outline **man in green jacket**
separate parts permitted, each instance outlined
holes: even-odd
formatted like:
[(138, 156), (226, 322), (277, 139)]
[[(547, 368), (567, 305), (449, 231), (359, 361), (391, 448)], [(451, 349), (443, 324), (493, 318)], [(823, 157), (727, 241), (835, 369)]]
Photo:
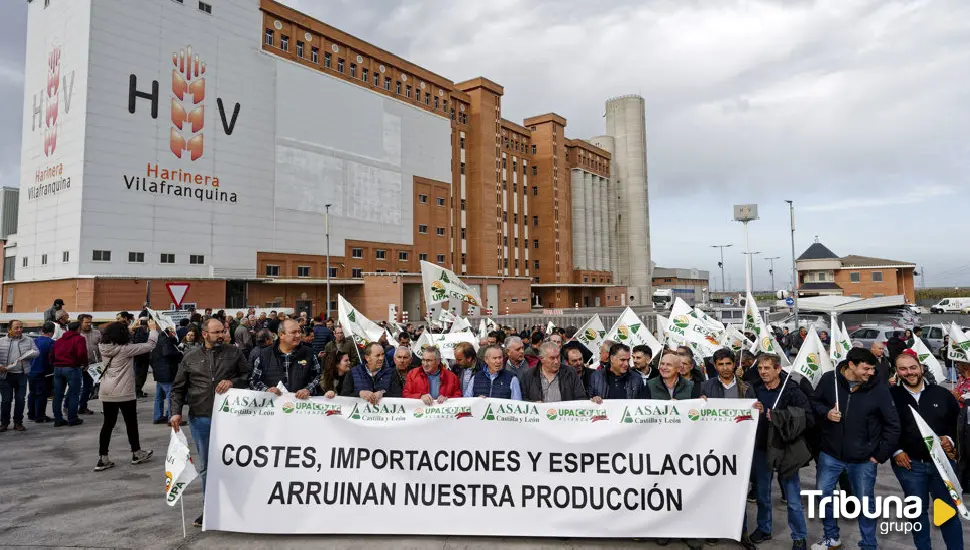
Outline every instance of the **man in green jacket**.
[(684, 359), (676, 353), (666, 349), (659, 363), (660, 376), (649, 380), (647, 384), (647, 389), (651, 399), (660, 400), (681, 400), (690, 399), (694, 390), (692, 381), (681, 378), (680, 373)]

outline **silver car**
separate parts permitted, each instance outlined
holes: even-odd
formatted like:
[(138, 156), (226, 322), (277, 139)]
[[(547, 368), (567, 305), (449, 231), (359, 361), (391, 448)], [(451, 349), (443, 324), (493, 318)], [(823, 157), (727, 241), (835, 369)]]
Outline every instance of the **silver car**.
[(869, 349), (874, 342), (880, 342), (884, 343), (890, 338), (895, 335), (900, 337), (905, 333), (904, 329), (887, 325), (870, 325), (864, 324), (849, 334), (850, 339), (853, 343), (858, 342), (862, 343), (865, 348)]

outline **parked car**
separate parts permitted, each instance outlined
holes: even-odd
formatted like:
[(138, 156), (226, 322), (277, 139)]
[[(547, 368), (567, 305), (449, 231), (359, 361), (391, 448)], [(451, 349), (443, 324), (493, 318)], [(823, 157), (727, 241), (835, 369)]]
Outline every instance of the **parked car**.
[(922, 340), (935, 356), (938, 355), (939, 351), (943, 344), (944, 331), (941, 325), (927, 325), (922, 327)]
[[(799, 316), (798, 327), (803, 327), (808, 328), (814, 325), (817, 332), (827, 331), (831, 334), (829, 326), (830, 319), (829, 315), (816, 313), (801, 313)], [(799, 330), (795, 325), (795, 320), (794, 315), (789, 315), (779, 321), (771, 322), (771, 326), (779, 329), (788, 328), (790, 332), (795, 333)]]
[(885, 342), (894, 335), (901, 337), (905, 332), (905, 330), (895, 327), (887, 325), (872, 325), (864, 324), (849, 334), (852, 342), (861, 342), (866, 349), (870, 348), (873, 342)]

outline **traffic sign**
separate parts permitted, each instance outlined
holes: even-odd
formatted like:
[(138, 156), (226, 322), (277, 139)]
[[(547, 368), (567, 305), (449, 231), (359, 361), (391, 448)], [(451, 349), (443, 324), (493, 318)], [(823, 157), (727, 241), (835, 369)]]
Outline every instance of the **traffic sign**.
[(785, 299), (785, 301), (786, 305), (790, 307), (794, 305), (794, 299), (791, 297), (789, 297)]
[(190, 287), (190, 283), (186, 282), (170, 282), (166, 283), (166, 287), (176, 308), (180, 308), (183, 301)]

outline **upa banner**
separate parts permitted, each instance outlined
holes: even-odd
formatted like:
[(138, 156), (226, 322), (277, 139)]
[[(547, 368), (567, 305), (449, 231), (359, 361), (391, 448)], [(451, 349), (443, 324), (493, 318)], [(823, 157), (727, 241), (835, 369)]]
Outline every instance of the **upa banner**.
[(428, 306), (448, 301), (464, 302), (475, 307), (482, 307), (482, 301), (478, 290), (463, 283), (457, 275), (452, 271), (443, 267), (422, 260), (420, 264), (422, 273), (422, 281), (425, 293), (425, 299)]
[(284, 534), (392, 534), (569, 537), (643, 537), (740, 538), (758, 414), (751, 399), (686, 400), (682, 401), (612, 400), (599, 405), (586, 401), (534, 403), (482, 398), (449, 400), (440, 405), (426, 406), (420, 401), (387, 398), (374, 405), (355, 398), (307, 399), (234, 389), (216, 398), (212, 418), (204, 524), (206, 530)]

